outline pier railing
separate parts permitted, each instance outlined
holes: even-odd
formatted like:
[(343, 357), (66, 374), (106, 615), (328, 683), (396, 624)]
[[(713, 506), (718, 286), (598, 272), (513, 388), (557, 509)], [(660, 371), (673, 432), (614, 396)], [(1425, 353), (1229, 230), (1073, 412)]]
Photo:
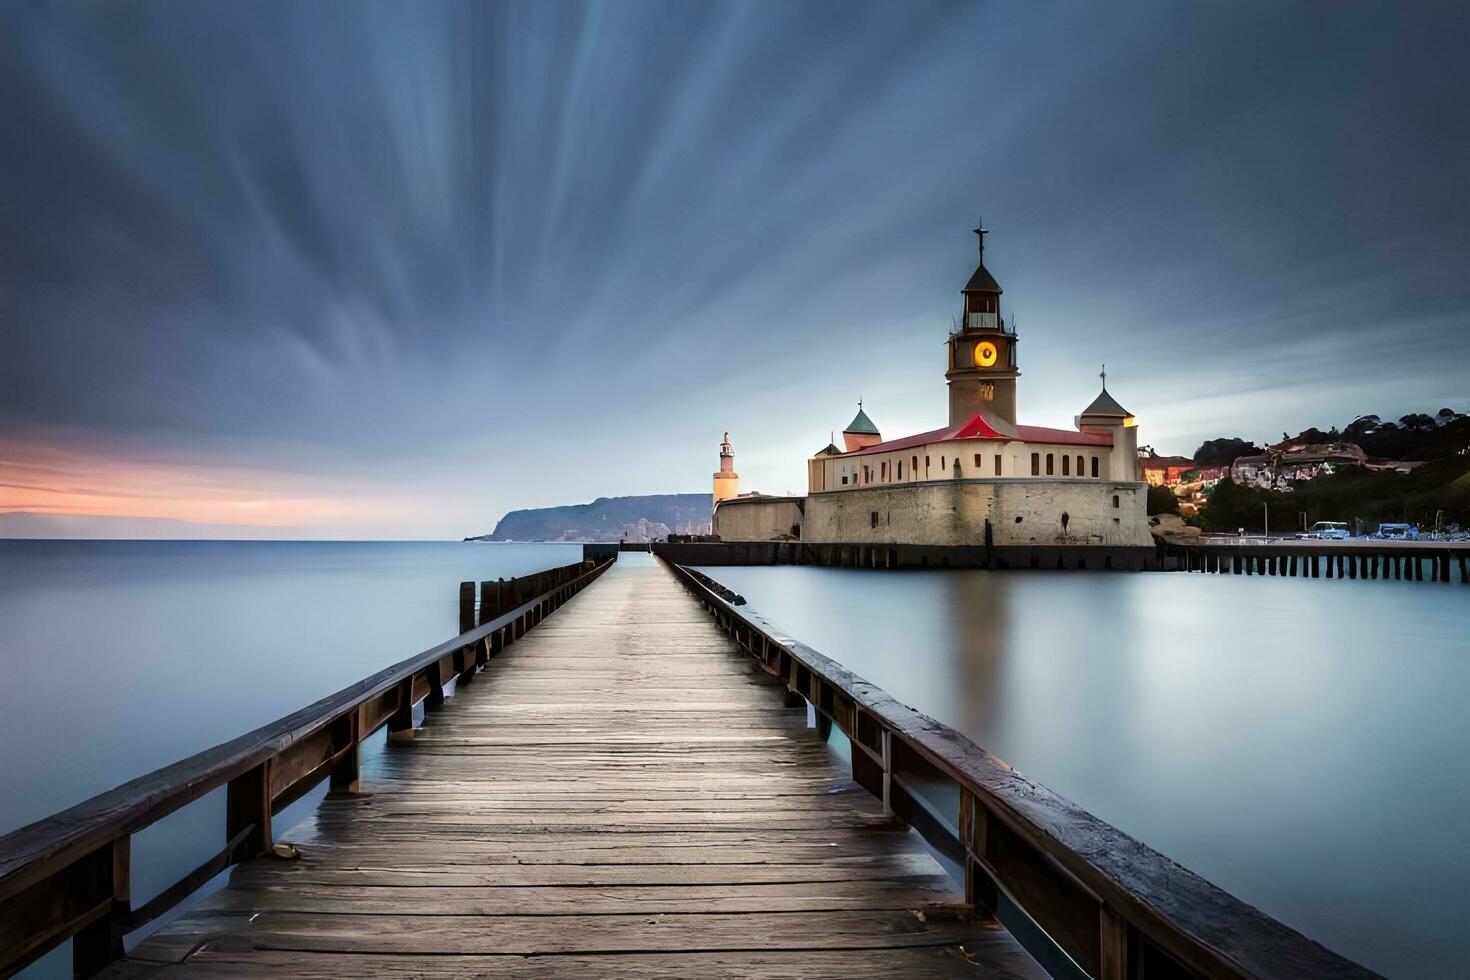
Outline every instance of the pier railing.
[[(751, 612), (728, 601), (728, 591), (700, 572), (672, 564), (675, 573), (739, 645), (815, 709), (822, 734), (835, 725), (850, 739), (853, 777), (946, 857), (964, 868), (966, 899), (978, 908), (995, 914), (1003, 902), (1019, 911), (1085, 974), (1107, 980), (1130, 978), (1350, 978), (1376, 976), (1236, 898), (1018, 772), (958, 732), (902, 704), (831, 659), (783, 634)], [(936, 789), (959, 792), (957, 810), (934, 803)]]
[[(275, 722), (112, 789), (67, 810), (0, 837), (0, 975), (7, 976), (72, 938), (74, 972), (88, 976), (123, 954), (123, 937), (155, 920), (232, 865), (272, 851), (271, 817), (327, 779), (335, 792), (357, 793), (361, 742), (386, 725), (390, 738), (412, 734), (414, 708), (422, 702), (427, 712), (443, 704), (446, 685), (467, 682), (492, 657), (601, 575), (616, 558), (565, 565), (514, 580), (482, 583), (477, 611), (471, 584), (468, 611), (462, 586), (460, 635), (376, 673)], [(138, 908), (131, 905), (130, 870), (131, 836), (222, 785), (228, 788), (223, 848), (191, 873)]]

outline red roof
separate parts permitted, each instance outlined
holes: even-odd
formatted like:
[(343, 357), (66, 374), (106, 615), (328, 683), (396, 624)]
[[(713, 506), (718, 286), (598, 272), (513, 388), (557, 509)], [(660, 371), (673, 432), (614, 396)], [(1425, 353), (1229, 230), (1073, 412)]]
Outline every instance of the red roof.
[[(977, 413), (964, 423), (872, 445), (843, 455), (862, 455), (907, 449), (930, 444), (966, 439), (978, 439), (1008, 442), (1013, 441), (990, 425)], [(1111, 435), (1033, 426), (1017, 426), (1018, 437), (1021, 441), (1069, 445), (1112, 446)]]
[(1113, 444), (1111, 435), (1102, 433), (1094, 433), (1034, 426), (1017, 426), (1018, 436), (1026, 442), (1052, 443), (1072, 445), (1106, 446), (1110, 448)]

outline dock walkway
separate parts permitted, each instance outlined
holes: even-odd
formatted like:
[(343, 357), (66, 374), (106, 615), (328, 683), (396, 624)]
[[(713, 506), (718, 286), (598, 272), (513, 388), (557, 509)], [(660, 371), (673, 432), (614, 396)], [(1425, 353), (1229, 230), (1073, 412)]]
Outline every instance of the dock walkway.
[(850, 780), (850, 771), (806, 726), (806, 706), (786, 707), (784, 688), (743, 654), (664, 566), (649, 557), (630, 555), (486, 666), (405, 743), (393, 744), (362, 763), (360, 795), (328, 796), (313, 817), (282, 836), (301, 850), (298, 860), (259, 858), (235, 869), (230, 883), (111, 966), (112, 976), (577, 976), (604, 978), (729, 976), (840, 977), (1041, 976), (1038, 966), (992, 918), (971, 914), (948, 876), (902, 823), (884, 814), (880, 802)]

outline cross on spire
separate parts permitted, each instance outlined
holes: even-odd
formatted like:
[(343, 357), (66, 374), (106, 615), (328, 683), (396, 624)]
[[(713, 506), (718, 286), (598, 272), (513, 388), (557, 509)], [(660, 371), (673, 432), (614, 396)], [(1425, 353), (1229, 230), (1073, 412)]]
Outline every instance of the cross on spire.
[(977, 226), (973, 231), (977, 236), (979, 240), (979, 251), (983, 256), (984, 244), (984, 236), (989, 233), (988, 229), (984, 228), (983, 223), (983, 218), (977, 219)]
[(1102, 381), (1103, 389), (1106, 385), (1106, 366), (1104, 362), (1102, 365), (1102, 369), (1100, 373), (1100, 377)]

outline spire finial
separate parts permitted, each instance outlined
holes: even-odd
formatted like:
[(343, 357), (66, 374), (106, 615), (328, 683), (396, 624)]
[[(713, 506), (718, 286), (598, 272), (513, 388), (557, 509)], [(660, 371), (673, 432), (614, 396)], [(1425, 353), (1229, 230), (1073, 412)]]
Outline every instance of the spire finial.
[(988, 229), (984, 228), (983, 223), (983, 218), (977, 219), (977, 227), (973, 230), (979, 240), (979, 251), (983, 257), (984, 248), (984, 236), (989, 233)]
[(1102, 365), (1102, 369), (1100, 373), (1100, 377), (1102, 381), (1102, 385), (1105, 390), (1106, 384), (1106, 366), (1104, 362)]

